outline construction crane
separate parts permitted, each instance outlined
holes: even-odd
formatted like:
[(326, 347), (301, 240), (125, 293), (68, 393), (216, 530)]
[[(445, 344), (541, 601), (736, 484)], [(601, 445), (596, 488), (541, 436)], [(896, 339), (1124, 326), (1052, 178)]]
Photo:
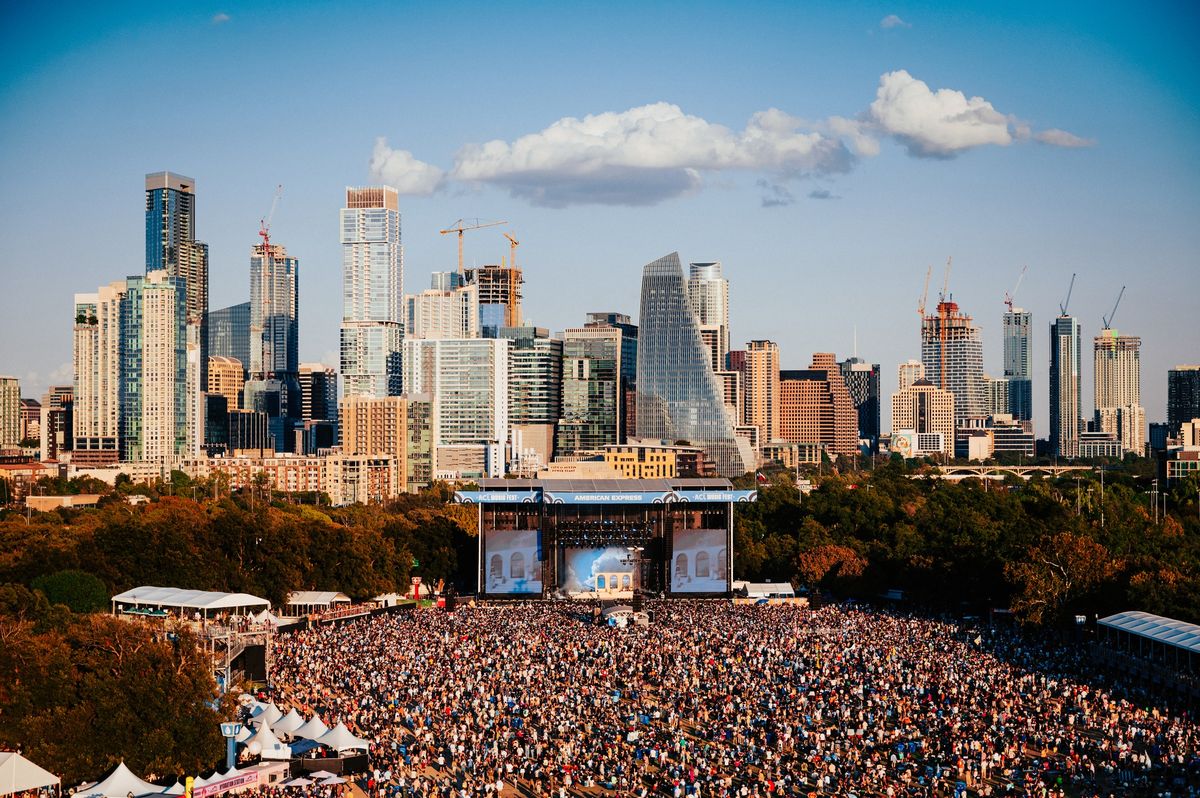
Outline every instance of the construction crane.
[(932, 270), (932, 264), (927, 268), (927, 273), (925, 278), (923, 291), (918, 306), (918, 313), (922, 319), (924, 318), (929, 284)]
[(280, 183), (276, 188), (270, 210), (266, 217), (260, 220), (260, 227), (259, 236), (263, 239), (264, 251), (265, 257), (270, 245), (270, 225), (277, 208), (283, 192), (283, 187)]
[(478, 219), (473, 220), (475, 224), (465, 224), (463, 219), (459, 219), (453, 225), (446, 229), (440, 230), (440, 234), (444, 234), (457, 233), (458, 239), (458, 273), (463, 275), (463, 243), (465, 231), (478, 229), (506, 224), (506, 221), (500, 221), (483, 223)]
[(952, 265), (952, 256), (948, 258), (945, 271), (943, 288), (940, 297), (941, 302), (947, 301), (949, 296), (948, 292), (948, 288)]
[(510, 233), (504, 231), (503, 235), (510, 243), (510, 267), (516, 268), (516, 251), (520, 242), (513, 237)]
[(1022, 268), (1016, 284), (1011, 292), (1006, 292), (1004, 302), (1010, 312), (1012, 312), (1016, 293), (1018, 291), (1027, 269), (1027, 265), (1022, 267)]
[(1111, 329), (1111, 322), (1114, 320), (1116, 312), (1125, 290), (1125, 286), (1122, 287), (1112, 310), (1106, 318), (1102, 316), (1103, 324), (1103, 329), (1107, 330)]
[(1060, 303), (1060, 315), (1065, 317), (1067, 314), (1067, 310), (1073, 290), (1073, 286), (1076, 278), (1076, 273), (1073, 273), (1071, 278), (1067, 295), (1063, 303)]

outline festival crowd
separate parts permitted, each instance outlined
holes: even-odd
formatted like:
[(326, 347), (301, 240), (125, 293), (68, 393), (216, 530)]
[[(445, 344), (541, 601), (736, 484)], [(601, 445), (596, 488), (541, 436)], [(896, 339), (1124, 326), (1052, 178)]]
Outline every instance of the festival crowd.
[(1193, 718), (1091, 673), (1082, 649), (1041, 645), (1012, 630), (848, 607), (748, 606), (716, 601), (651, 602), (655, 620), (647, 627), (612, 628), (563, 603), (535, 603), (381, 615), (277, 637), (273, 678), (278, 706), (319, 713), (330, 726), (341, 720), (356, 734), (372, 741), (370, 770), (361, 781), (369, 798), (508, 798), (512, 796), (667, 796), (671, 798), (757, 798), (817, 795), (876, 796), (1200, 796), (1200, 727)]

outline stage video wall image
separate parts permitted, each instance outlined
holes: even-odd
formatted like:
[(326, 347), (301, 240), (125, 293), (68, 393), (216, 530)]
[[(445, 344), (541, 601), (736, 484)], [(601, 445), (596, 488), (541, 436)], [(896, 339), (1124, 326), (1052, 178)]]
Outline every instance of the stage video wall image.
[(540, 530), (487, 530), (484, 536), (485, 592), (489, 594), (540, 594), (542, 590), (542, 565), (540, 559)]
[(672, 593), (723, 593), (729, 590), (727, 531), (723, 529), (698, 529), (684, 530), (676, 529), (672, 537), (672, 560), (670, 564), (670, 583)]
[(599, 548), (569, 548), (565, 549), (561, 585), (568, 593), (627, 591), (632, 591), (636, 583), (634, 568), (628, 548), (612, 546)]

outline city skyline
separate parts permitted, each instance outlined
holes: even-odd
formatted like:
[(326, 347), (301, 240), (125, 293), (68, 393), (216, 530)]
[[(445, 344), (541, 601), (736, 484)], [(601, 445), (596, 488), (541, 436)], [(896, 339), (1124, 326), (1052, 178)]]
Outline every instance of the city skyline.
[[(76, 292), (140, 272), (142, 211), (132, 198), (146, 173), (167, 168), (195, 178), (199, 198), (195, 236), (210, 246), (210, 308), (245, 302), (245, 255), (278, 182), (286, 186), (273, 231), (304, 264), (300, 360), (337, 364), (340, 274), (335, 214), (345, 187), (384, 177), (401, 184), (407, 271), (416, 276), (454, 268), (454, 242), (436, 232), (457, 217), (508, 219), (509, 226), (467, 234), (467, 266), (499, 262), (509, 249), (498, 231), (511, 229), (521, 241), (526, 317), (557, 332), (580, 324), (587, 311), (606, 308), (634, 315), (641, 263), (677, 248), (688, 262), (721, 261), (730, 284), (730, 347), (761, 338), (779, 342), (782, 368), (802, 369), (816, 350), (850, 356), (857, 326), (860, 356), (881, 364), (886, 419), (896, 364), (920, 354), (915, 311), (924, 266), (955, 256), (950, 293), (983, 330), (985, 372), (1002, 375), (1001, 301), (1025, 262), (1031, 266), (1015, 303), (1032, 312), (1034, 414), (1039, 437), (1048, 432), (1045, 331), (1074, 271), (1080, 274), (1071, 310), (1090, 339), (1121, 285), (1130, 285), (1115, 327), (1143, 339), (1142, 392), (1148, 422), (1165, 418), (1167, 369), (1196, 360), (1200, 337), (1163, 320), (1185, 319), (1197, 277), (1197, 166), (1184, 155), (1198, 128), (1194, 86), (1177, 78), (1196, 63), (1167, 9), (1137, 19), (1065, 6), (1033, 21), (1031, 5), (1009, 9), (1004, 17), (901, 8), (770, 10), (774, 31), (762, 32), (767, 7), (702, 6), (687, 24), (665, 11), (643, 13), (622, 53), (665, 31), (671, 45), (705, 45), (720, 20), (723, 57), (714, 63), (661, 64), (625, 89), (621, 77), (644, 64), (565, 57), (580, 36), (572, 25), (540, 55), (509, 55), (506, 75), (471, 84), (458, 68), (442, 73), (436, 85), (406, 76), (380, 89), (391, 103), (375, 118), (333, 128), (312, 115), (335, 117), (366, 96), (360, 88), (338, 97), (331, 84), (300, 85), (313, 70), (289, 59), (263, 71), (265, 85), (214, 89), (186, 73), (179, 91), (161, 92), (167, 77), (135, 72), (168, 32), (186, 37), (197, 75), (223, 57), (250, 71), (260, 64), (252, 46), (273, 15), (248, 7), (208, 13), (142, 9), (100, 19), (80, 12), (66, 28), (41, 9), (11, 11), (6, 61), (14, 78), (0, 88), (4, 216), (0, 224), (0, 267), (13, 282), (0, 307), (0, 333), (10, 340), (33, 319), (60, 316)], [(470, 142), (505, 142), (510, 161), (520, 141), (538, 144), (591, 118), (590, 124), (674, 123), (733, 148), (727, 162), (691, 162), (702, 180), (678, 196), (646, 179), (676, 172), (635, 168), (642, 205), (621, 206), (613, 183), (576, 182), (571, 200), (531, 196), (526, 173), (481, 177), (482, 160), (456, 156)], [(922, 103), (962, 100), (988, 118), (1002, 116), (983, 143), (905, 132), (894, 103), (915, 95)], [(168, 109), (196, 106), (188, 129), (160, 140), (126, 133), (148, 117), (143, 109), (99, 109), (84, 101), (99, 80), (157, 92)], [(70, 380), (70, 330), (50, 328), (24, 348), (6, 351), (5, 371), (20, 377), (27, 396)], [(847, 162), (778, 160), (786, 135), (767, 156), (745, 154), (746, 133), (790, 126), (800, 116), (824, 120), (811, 132)], [(245, 126), (215, 136), (213, 126), (261, 101), (261, 89), (306, 112), (302, 132), (258, 134)], [(73, 215), (64, 256), (47, 255), (56, 181), (69, 175), (80, 191), (107, 199)], [(579, 21), (582, 13), (557, 12), (527, 32), (479, 10), (462, 30), (465, 47), (510, 33), (526, 43), (555, 21)], [(309, 4), (283, 22), (298, 42), (324, 41), (364, 15), (333, 19)], [(379, 12), (378, 37), (406, 22), (416, 32), (444, 25), (446, 12)], [(419, 40), (405, 54), (383, 55), (384, 66), (445, 63)], [(478, 181), (446, 180), (430, 197), (416, 176), (464, 169), (469, 161)], [(1040, 52), (1068, 22), (1078, 47), (1049, 61)], [(518, 111), (507, 109), (506, 82), (546, 89)], [(90, 146), (71, 150), (61, 136), (88, 113)], [(810, 44), (768, 62), (750, 58), (765, 42)], [(614, 77), (587, 96), (575, 96), (578, 78), (604, 68)], [(835, 120), (874, 120), (857, 140)], [(969, 54), (936, 45), (957, 35), (972, 44)], [(1088, 92), (1098, 78), (1119, 102), (1100, 101)], [(562, 293), (593, 274), (605, 275), (586, 291)], [(563, 63), (562, 74), (540, 80), (549, 58)], [(106, 153), (102, 169), (83, 166), (99, 147)], [(119, 56), (132, 43), (146, 45), (137, 60)], [(1092, 369), (1084, 369), (1081, 395), (1091, 397)], [(777, 107), (788, 119), (755, 115)], [(880, 25), (892, 13), (906, 24)], [(448, 84), (469, 87), (453, 99)]]

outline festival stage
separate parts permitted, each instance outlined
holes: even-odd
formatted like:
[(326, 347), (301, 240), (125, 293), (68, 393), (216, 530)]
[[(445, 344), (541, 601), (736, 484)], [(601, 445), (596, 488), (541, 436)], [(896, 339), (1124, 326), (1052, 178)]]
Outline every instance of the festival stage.
[(631, 599), (636, 591), (678, 597), (718, 597), (731, 595), (733, 563), (732, 534), (733, 504), (756, 501), (756, 491), (735, 491), (726, 479), (690, 479), (650, 480), (559, 480), (481, 479), (479, 491), (458, 491), (456, 501), (477, 506), (479, 553), (478, 595), (482, 598), (512, 598)]

